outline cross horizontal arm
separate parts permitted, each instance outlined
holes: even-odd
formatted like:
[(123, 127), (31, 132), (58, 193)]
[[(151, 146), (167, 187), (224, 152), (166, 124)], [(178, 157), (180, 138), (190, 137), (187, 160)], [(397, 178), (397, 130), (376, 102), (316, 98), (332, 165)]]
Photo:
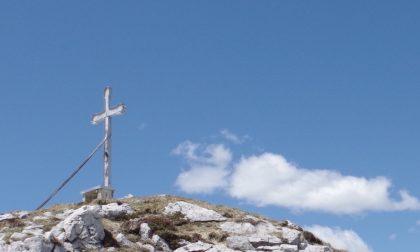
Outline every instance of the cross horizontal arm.
[(107, 117), (109, 117), (123, 114), (125, 110), (125, 106), (124, 104), (120, 104), (108, 110), (94, 115), (91, 120), (92, 124), (97, 124), (101, 122)]

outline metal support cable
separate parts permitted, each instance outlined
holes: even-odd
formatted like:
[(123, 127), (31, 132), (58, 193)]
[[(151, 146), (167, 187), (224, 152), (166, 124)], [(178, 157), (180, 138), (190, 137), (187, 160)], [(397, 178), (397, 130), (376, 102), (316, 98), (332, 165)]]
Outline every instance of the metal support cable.
[(108, 138), (110, 136), (108, 136), (104, 138), (93, 150), (84, 160), (73, 172), (57, 189), (53, 191), (49, 197), (36, 208), (36, 210), (38, 210), (45, 206), (66, 184), (80, 171), (83, 167), (93, 156), (105, 142)]

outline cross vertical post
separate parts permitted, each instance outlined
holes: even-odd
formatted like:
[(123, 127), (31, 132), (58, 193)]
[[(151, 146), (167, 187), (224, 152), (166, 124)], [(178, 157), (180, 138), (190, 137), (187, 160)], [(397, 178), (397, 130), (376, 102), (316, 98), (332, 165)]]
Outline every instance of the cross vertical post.
[(104, 121), (104, 131), (105, 135), (104, 150), (103, 180), (102, 186), (95, 187), (89, 190), (81, 193), (85, 196), (84, 197), (85, 201), (90, 201), (86, 198), (93, 199), (91, 198), (106, 199), (112, 199), (114, 190), (111, 185), (111, 135), (112, 137), (111, 128), (112, 116), (120, 115), (124, 113), (125, 109), (125, 104), (120, 104), (114, 107), (110, 107), (111, 99), (111, 87), (106, 87), (104, 91), (104, 111), (100, 113), (94, 115), (91, 120), (92, 124), (97, 124)]
[[(103, 179), (103, 186), (106, 187), (110, 187), (111, 183), (110, 177), (111, 175), (111, 121), (112, 123), (111, 118), (112, 117), (109, 116), (105, 117), (104, 125), (105, 127), (105, 140), (106, 138), (104, 145), (104, 165), (103, 170), (104, 168), (103, 174), (104, 178)], [(105, 87), (104, 102), (104, 109), (105, 113), (109, 111), (110, 100), (111, 90), (108, 86), (106, 89)]]

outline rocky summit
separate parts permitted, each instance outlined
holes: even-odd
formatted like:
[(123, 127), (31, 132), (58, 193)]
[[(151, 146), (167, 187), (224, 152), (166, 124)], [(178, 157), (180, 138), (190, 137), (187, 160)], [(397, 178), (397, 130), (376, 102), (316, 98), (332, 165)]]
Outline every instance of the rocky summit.
[(41, 252), (90, 251), (101, 251), (190, 252), (207, 252), (262, 251), (309, 252), (339, 252), (324, 241), (320, 240), (316, 236), (297, 225), (287, 220), (278, 221), (270, 220), (261, 216), (250, 214), (239, 210), (178, 197), (162, 195), (158, 196), (137, 198), (133, 197), (107, 202), (95, 201), (89, 204), (57, 205), (47, 209), (31, 212), (24, 211), (0, 214), (0, 252), (16, 252), (37, 251)]

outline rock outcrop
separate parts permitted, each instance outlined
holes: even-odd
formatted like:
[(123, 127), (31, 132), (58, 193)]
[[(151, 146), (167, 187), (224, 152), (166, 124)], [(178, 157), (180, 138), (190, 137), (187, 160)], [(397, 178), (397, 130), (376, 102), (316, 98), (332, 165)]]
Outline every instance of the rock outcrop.
[(215, 211), (211, 210), (189, 203), (182, 201), (177, 201), (179, 202), (169, 203), (165, 208), (163, 213), (167, 215), (172, 215), (178, 213), (184, 214), (185, 218), (193, 222), (197, 222), (220, 221), (224, 221), (227, 219)]
[(0, 252), (67, 252), (90, 251), (138, 251), (161, 252), (227, 252), (242, 251), (305, 252), (339, 252), (326, 243), (290, 221), (274, 221), (258, 216), (251, 215), (236, 209), (228, 208), (171, 196), (154, 196), (156, 197), (137, 198), (131, 197), (102, 204), (54, 206), (49, 209), (33, 212), (19, 212), (0, 214)]
[(71, 247), (76, 250), (91, 249), (102, 248), (102, 241), (104, 240), (105, 234), (104, 228), (99, 213), (99, 207), (85, 207), (80, 208), (75, 211), (65, 219), (59, 223), (49, 232), (45, 233), (45, 238), (50, 241), (59, 244), (66, 244), (66, 247)]

